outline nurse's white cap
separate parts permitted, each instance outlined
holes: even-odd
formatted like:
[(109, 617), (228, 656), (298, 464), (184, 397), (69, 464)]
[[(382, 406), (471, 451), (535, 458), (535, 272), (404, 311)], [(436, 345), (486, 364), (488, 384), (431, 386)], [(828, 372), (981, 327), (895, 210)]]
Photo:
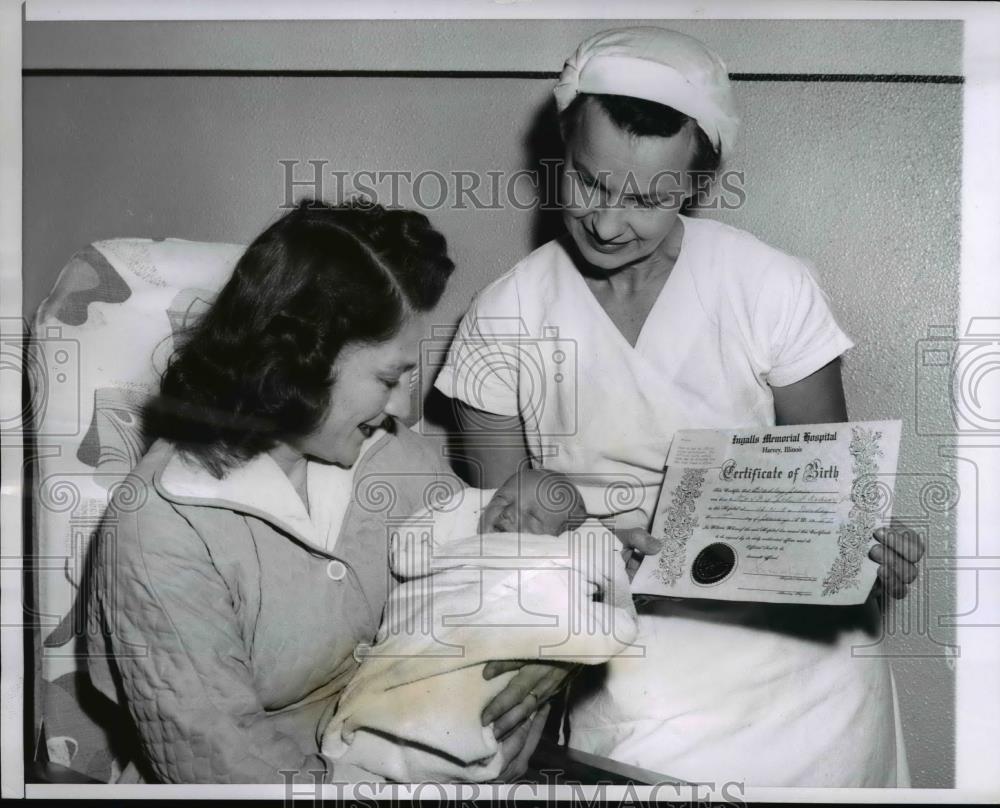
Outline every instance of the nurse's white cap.
[(554, 91), (559, 112), (565, 110), (579, 93), (619, 95), (652, 101), (669, 106), (695, 119), (724, 157), (732, 152), (739, 126), (739, 118), (727, 70), (722, 60), (697, 39), (672, 30), (651, 26), (617, 29), (600, 32), (583, 41), (567, 61)]

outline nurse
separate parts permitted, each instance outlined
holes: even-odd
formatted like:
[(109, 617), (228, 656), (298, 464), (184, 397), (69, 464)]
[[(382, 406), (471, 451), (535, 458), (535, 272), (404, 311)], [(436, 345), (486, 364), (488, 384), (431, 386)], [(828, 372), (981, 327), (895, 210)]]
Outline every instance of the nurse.
[[(725, 65), (699, 41), (677, 32), (648, 27), (606, 31), (585, 40), (567, 61), (555, 91), (566, 154), (561, 188), (565, 234), (541, 247), (479, 293), (462, 322), (436, 386), (454, 400), (465, 452), (477, 484), (494, 487), (524, 463), (572, 474), (591, 514), (603, 518), (640, 550), (651, 550), (649, 526), (671, 438), (677, 429), (847, 421), (839, 357), (854, 344), (839, 326), (807, 264), (731, 226), (686, 214), (702, 177), (714, 174), (733, 148), (739, 121)], [(573, 689), (570, 746), (689, 780), (735, 780), (762, 786), (903, 786), (908, 782), (891, 673), (885, 660), (853, 654), (851, 649), (876, 643), (877, 599), (861, 608), (835, 608), (660, 600), (642, 607), (639, 639), (646, 656), (612, 660), (603, 683)], [(878, 531), (872, 552), (884, 592), (902, 598), (924, 551), (914, 533)], [(517, 703), (513, 687), (495, 708), (507, 723), (526, 714), (558, 687), (560, 672), (525, 665), (516, 679), (528, 696)]]

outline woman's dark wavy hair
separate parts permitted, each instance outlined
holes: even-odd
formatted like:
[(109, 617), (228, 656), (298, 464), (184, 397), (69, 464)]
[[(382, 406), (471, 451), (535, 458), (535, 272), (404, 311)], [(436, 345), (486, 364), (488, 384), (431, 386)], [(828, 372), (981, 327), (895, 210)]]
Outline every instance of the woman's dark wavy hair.
[[(577, 95), (567, 108), (560, 114), (559, 121), (564, 140), (568, 141), (578, 125), (580, 116), (586, 104), (596, 103), (620, 130), (639, 137), (651, 136), (672, 137), (689, 124), (693, 124), (695, 133), (695, 149), (688, 171), (714, 177), (721, 164), (722, 154), (713, 145), (709, 137), (693, 118), (669, 106), (655, 102), (627, 96), (582, 93)], [(692, 206), (689, 199), (682, 208), (682, 212)]]
[(165, 438), (217, 476), (288, 439), (313, 432), (327, 412), (332, 380), (331, 369), (341, 349), (349, 343), (374, 343), (393, 338), (411, 312), (431, 310), (440, 299), (454, 266), (447, 254), (445, 239), (420, 212), (387, 209), (362, 200), (335, 205), (305, 200), (268, 228), (247, 248), (216, 300), (176, 350), (161, 381), (160, 394), (150, 405), (146, 418), (151, 436)]

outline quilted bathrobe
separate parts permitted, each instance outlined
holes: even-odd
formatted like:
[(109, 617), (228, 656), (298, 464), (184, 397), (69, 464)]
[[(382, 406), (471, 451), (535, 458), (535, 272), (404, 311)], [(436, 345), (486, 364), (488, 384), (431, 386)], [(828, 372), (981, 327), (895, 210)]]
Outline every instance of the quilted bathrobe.
[(334, 765), (319, 752), (319, 736), (358, 665), (355, 649), (374, 640), (390, 585), (387, 523), (418, 511), (428, 490), (460, 484), (434, 449), (421, 438), (400, 425), (398, 433), (377, 439), (356, 465), (353, 491), (333, 551), (327, 551), (299, 500), (293, 508), (287, 500), (296, 494), (276, 464), (257, 464), (256, 479), (240, 482), (239, 475), (198, 488), (185, 473), (186, 464), (168, 443), (156, 442), (114, 497), (99, 538), (94, 545), (89, 668), (97, 689), (127, 707), (141, 740), (142, 755), (156, 779), (171, 783), (285, 783), (281, 770), (301, 772), (295, 782), (313, 782), (312, 772), (320, 772), (324, 782), (351, 780), (358, 771)]

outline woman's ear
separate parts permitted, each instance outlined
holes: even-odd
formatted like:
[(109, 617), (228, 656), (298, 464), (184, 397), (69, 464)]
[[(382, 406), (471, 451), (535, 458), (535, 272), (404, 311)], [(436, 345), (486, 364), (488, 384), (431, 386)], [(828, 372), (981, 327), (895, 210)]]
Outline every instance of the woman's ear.
[(574, 103), (569, 107), (561, 112), (557, 112), (557, 118), (558, 130), (564, 147), (568, 146), (569, 142), (578, 123), (581, 114), (581, 110), (586, 102), (581, 103)]
[(684, 201), (681, 208), (687, 208), (693, 201), (696, 194), (696, 178), (698, 174), (699, 152), (698, 123), (693, 119), (689, 119), (685, 125), (689, 131), (691, 144), (687, 170), (684, 175)]

